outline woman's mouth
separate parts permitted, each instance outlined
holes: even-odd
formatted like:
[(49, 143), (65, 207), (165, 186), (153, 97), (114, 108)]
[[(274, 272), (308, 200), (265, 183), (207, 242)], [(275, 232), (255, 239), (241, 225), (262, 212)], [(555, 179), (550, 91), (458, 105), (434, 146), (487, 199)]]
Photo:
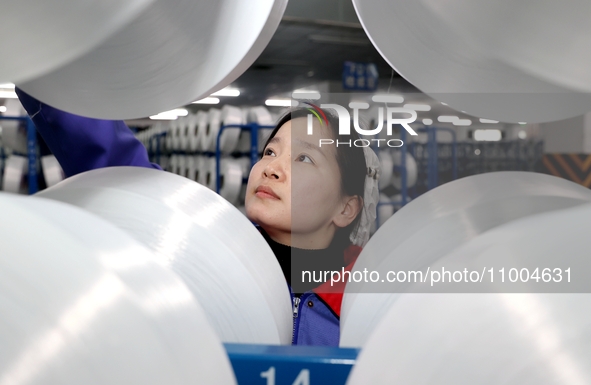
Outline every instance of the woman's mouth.
[(279, 199), (278, 195), (273, 191), (273, 189), (267, 186), (258, 186), (255, 191), (255, 195), (260, 198), (275, 199)]

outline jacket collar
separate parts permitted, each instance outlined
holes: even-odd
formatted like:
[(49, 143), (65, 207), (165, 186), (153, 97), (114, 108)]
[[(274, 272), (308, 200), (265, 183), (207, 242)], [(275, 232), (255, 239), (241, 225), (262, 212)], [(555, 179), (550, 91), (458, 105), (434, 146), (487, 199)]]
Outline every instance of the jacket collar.
[[(341, 308), (343, 296), (346, 284), (346, 282), (342, 280), (331, 286), (331, 282), (326, 282), (312, 290), (340, 319)], [(355, 245), (351, 245), (346, 249), (344, 254), (345, 262), (347, 265), (343, 270), (351, 272), (351, 271), (356, 260), (363, 248)]]

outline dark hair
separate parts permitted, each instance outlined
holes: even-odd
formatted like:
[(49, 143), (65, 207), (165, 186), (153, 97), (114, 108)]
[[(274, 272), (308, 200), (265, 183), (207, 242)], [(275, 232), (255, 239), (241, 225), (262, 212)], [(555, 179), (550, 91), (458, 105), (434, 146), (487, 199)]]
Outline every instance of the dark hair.
[[(337, 246), (343, 249), (351, 244), (349, 236), (359, 225), (360, 220), (363, 209), (363, 201), (365, 182), (367, 171), (367, 167), (363, 148), (353, 146), (336, 146), (336, 159), (339, 167), (341, 179), (341, 192), (342, 196), (358, 196), (360, 199), (360, 210), (356, 218), (347, 226), (336, 231), (333, 239), (331, 245)], [(265, 148), (283, 125), (289, 121), (301, 117), (306, 118), (310, 113), (308, 108), (300, 107), (290, 108), (290, 109), (280, 117), (265, 144)], [(339, 119), (331, 112), (314, 107), (323, 112), (334, 140), (347, 141), (351, 140), (351, 144), (360, 137), (355, 130), (351, 130), (351, 134), (347, 137), (339, 136)]]

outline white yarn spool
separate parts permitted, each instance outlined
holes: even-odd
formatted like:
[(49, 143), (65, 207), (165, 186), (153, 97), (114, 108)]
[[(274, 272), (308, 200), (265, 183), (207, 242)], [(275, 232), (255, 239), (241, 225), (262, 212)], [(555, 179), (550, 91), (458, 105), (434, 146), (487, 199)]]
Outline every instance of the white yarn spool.
[(242, 113), (242, 118), (243, 122), (247, 123), (251, 123), (249, 121), (249, 117), (250, 109), (248, 108), (243, 108), (241, 109)]
[(196, 181), (196, 156), (186, 156), (186, 164), (187, 172), (186, 177), (192, 181)]
[[(25, 81), (40, 76), (65, 64), (84, 54), (111, 36), (151, 4), (153, 0), (134, 0), (123, 2), (115, 0), (97, 1), (98, 0), (69, 4), (59, 0), (44, 1), (40, 0), (20, 1), (16, 2), (3, 0), (0, 4), (0, 33), (5, 37), (0, 44), (0, 51), (11, 53), (0, 64), (0, 83)], [(25, 24), (34, 25), (34, 29), (25, 30), (21, 27)], [(11, 33), (17, 30), (21, 31), (16, 36)]]
[[(406, 172), (406, 178), (407, 188), (413, 187), (416, 183), (418, 176), (418, 167), (416, 162), (414, 158), (410, 153), (406, 153), (406, 162), (405, 166)], [(392, 185), (399, 190), (402, 188), (402, 178), (400, 172), (394, 171), (392, 175)], [(400, 152), (398, 150), (392, 154), (393, 165), (400, 167), (401, 165), (402, 156)]]
[(174, 127), (173, 125), (174, 121), (172, 122), (170, 122), (167, 127), (167, 134), (165, 140), (165, 145), (168, 150), (173, 150), (173, 141), (174, 131)]
[(196, 170), (197, 174), (196, 177), (196, 181), (202, 185), (206, 186), (206, 176), (207, 172), (206, 163), (207, 157), (201, 155), (196, 157)]
[(187, 160), (187, 156), (185, 155), (179, 155), (178, 158), (178, 171), (176, 174), (181, 176), (186, 177), (188, 173)]
[(268, 44), (280, 21), (288, 0), (228, 0), (212, 1), (176, 0), (172, 3), (167, 0), (157, 0), (149, 7), (102, 44), (76, 60), (50, 73), (20, 85), (25, 91), (52, 106), (79, 115), (107, 119), (128, 119), (145, 117), (176, 108), (202, 98), (228, 85), (241, 75), (254, 61)]
[(250, 173), (251, 167), (252, 169), (251, 161), (250, 157), (246, 157), (244, 156), (237, 159), (237, 160), (241, 166), (242, 172), (244, 176), (244, 177), (248, 177)]
[[(274, 126), (274, 119), (266, 107), (262, 106), (252, 107), (249, 111), (249, 115), (248, 117), (249, 123), (252, 122), (256, 123), (262, 126)], [(262, 152), (265, 144), (273, 129), (259, 129), (258, 140), (258, 151)]]
[(360, 353), (346, 385), (369, 384), (410, 384), (423, 385), (436, 383), (465, 385), (472, 384), (493, 385), (502, 383), (507, 385), (530, 384), (551, 385), (585, 383), (591, 374), (588, 362), (591, 355), (589, 336), (591, 298), (589, 294), (544, 294), (515, 293), (511, 294), (407, 294), (396, 303), (376, 328)]
[(394, 170), (393, 171), (394, 166), (394, 162), (392, 156), (390, 152), (386, 150), (382, 150), (378, 152), (378, 156), (380, 161), (380, 173), (378, 183), (380, 189), (384, 189), (390, 185), (392, 181), (392, 177)]
[(171, 132), (170, 130), (172, 137), (171, 148), (176, 151), (180, 150), (180, 123), (178, 119), (171, 121)]
[(187, 384), (236, 383), (225, 351), (201, 308), (185, 284), (174, 274), (161, 266), (153, 254), (129, 235), (102, 219), (76, 207), (59, 202), (33, 197), (22, 197), (0, 194), (0, 284), (2, 355), (0, 359), (0, 382), (37, 385), (118, 384)]
[[(236, 107), (226, 105), (221, 110), (217, 109), (210, 109), (208, 119), (208, 126), (204, 140), (203, 148), (207, 151), (215, 151), (216, 147), (217, 137), (220, 131), (221, 126), (228, 125), (239, 125), (243, 124), (242, 117), (242, 113), (240, 109)], [(224, 154), (228, 154), (235, 150), (239, 140), (241, 129), (239, 128), (225, 128), (222, 133), (220, 139), (220, 149)]]
[(291, 302), (288, 289), (280, 267), (270, 248), (256, 228), (226, 200), (198, 184), (181, 177), (151, 169), (132, 167), (116, 167), (96, 170), (77, 175), (37, 195), (62, 201), (85, 208), (127, 231), (135, 238), (168, 261), (169, 267), (179, 275), (197, 298), (223, 342), (274, 344), (289, 344), (291, 340), (292, 320)]
[(189, 151), (200, 151), (200, 145), (202, 141), (202, 137), (206, 128), (207, 114), (203, 111), (198, 111), (197, 114), (192, 115), (190, 127)]
[(58, 183), (64, 179), (64, 173), (60, 165), (54, 155), (48, 155), (41, 157), (41, 164), (43, 172), (44, 177), (47, 187), (50, 187)]
[(190, 142), (189, 136), (190, 126), (190, 116), (181, 117), (177, 118), (179, 126), (179, 150), (184, 151), (189, 150)]
[[(591, 202), (591, 190), (563, 179), (542, 174), (523, 172), (496, 172), (467, 177), (443, 185), (422, 195), (403, 207), (375, 233), (363, 250), (354, 267), (354, 271), (365, 268), (369, 271), (378, 271), (385, 276), (387, 271), (410, 271), (426, 269), (445, 255), (486, 231), (518, 219), (541, 213), (582, 205)], [(387, 283), (387, 288), (378, 283), (361, 283), (349, 282), (346, 288), (341, 311), (341, 346), (361, 346), (386, 311), (404, 289), (401, 283)]]
[[(220, 146), (223, 153), (228, 154), (236, 150), (242, 129), (240, 128), (226, 128), (222, 134)], [(242, 111), (240, 108), (227, 105), (222, 108), (222, 125), (240, 125), (244, 124)]]
[(217, 138), (221, 124), (221, 110), (215, 108), (211, 108), (208, 112), (207, 123), (207, 127), (203, 139), (201, 147), (202, 151), (214, 151), (215, 149)]
[(245, 129), (240, 132), (240, 134), (236, 148), (236, 151), (243, 153), (246, 153), (250, 151), (251, 143), (251, 134), (250, 130), (246, 129)]
[(28, 158), (16, 155), (10, 155), (7, 159), (5, 163), (2, 187), (5, 192), (25, 194), (28, 194), (26, 177), (28, 173)]
[(219, 194), (232, 204), (237, 205), (242, 185), (243, 185), (243, 176), (242, 167), (238, 160), (231, 158), (225, 158), (221, 160), (220, 185), (220, 190)]
[(258, 106), (248, 109), (248, 123), (256, 123), (260, 125), (274, 125), (274, 120), (271, 115), (267, 108), (263, 106)]
[(173, 154), (170, 158), (169, 167), (167, 171), (172, 172), (170, 173), (176, 174), (178, 173), (179, 165), (179, 155)]
[[(589, 52), (591, 29), (586, 19), (591, 13), (591, 5), (588, 1), (574, 0), (558, 3), (553, 2), (523, 1), (517, 3), (509, 1), (498, 1), (494, 2), (453, 0), (440, 1), (422, 0), (424, 5), (451, 28), (455, 29), (460, 35), (473, 43), (474, 47), (490, 57), (509, 64), (541, 79), (573, 89), (587, 92), (591, 92), (591, 75), (585, 69), (591, 67), (591, 56)], [(452, 9), (462, 11), (455, 13)]]
[[(375, 383), (380, 384), (400, 383), (429, 384), (436, 377), (441, 383), (466, 384), (505, 384), (514, 385), (526, 383), (545, 385), (584, 382), (591, 377), (591, 369), (587, 363), (591, 354), (591, 294), (587, 291), (588, 280), (578, 280), (573, 276), (571, 283), (567, 283), (566, 294), (555, 288), (543, 290), (545, 283), (540, 280), (541, 286), (532, 281), (509, 289), (498, 279), (491, 283), (489, 278), (484, 284), (492, 289), (518, 291), (529, 288), (525, 293), (437, 294), (401, 294), (372, 333), (364, 347), (347, 384)], [(433, 269), (439, 269), (443, 266), (452, 271), (465, 268), (469, 270), (482, 266), (519, 266), (534, 269), (539, 266), (568, 266), (573, 271), (587, 271), (589, 243), (587, 230), (591, 224), (591, 204), (586, 205), (534, 215), (510, 222), (482, 234), (440, 259)], [(544, 293), (549, 290), (557, 293)]]
[(216, 189), (216, 157), (206, 157), (204, 163), (204, 181), (203, 185), (210, 189), (210, 190), (215, 191)]
[(186, 144), (185, 151), (193, 151), (192, 148), (197, 132), (196, 117), (196, 115), (189, 113), (186, 118), (187, 121), (186, 126)]
[[(360, 21), (373, 44), (388, 63), (407, 80), (422, 91), (456, 109), (475, 116), (507, 122), (537, 122), (554, 121), (584, 114), (590, 110), (591, 95), (577, 93), (527, 74), (516, 68), (483, 54), (418, 1), (408, 0), (394, 2), (387, 0), (354, 0), (353, 3)], [(502, 22), (506, 23), (504, 12)], [(446, 1), (439, 5), (445, 7)], [(455, 10), (463, 8), (448, 7)], [(556, 60), (563, 60), (558, 55)]]
[(180, 126), (180, 150), (183, 151), (188, 151), (190, 143), (189, 142), (190, 119), (189, 115), (184, 117), (180, 117), (178, 118)]

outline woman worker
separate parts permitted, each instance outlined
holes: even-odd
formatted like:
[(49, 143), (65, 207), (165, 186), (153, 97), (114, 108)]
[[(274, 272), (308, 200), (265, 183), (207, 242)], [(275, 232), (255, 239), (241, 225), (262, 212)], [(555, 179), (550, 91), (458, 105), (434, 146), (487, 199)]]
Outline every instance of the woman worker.
[[(307, 107), (293, 108), (281, 117), (265, 145), (261, 159), (252, 167), (248, 180), (245, 202), (247, 217), (258, 225), (262, 234), (277, 257), (292, 293), (294, 315), (293, 344), (337, 346), (339, 339), (339, 317), (345, 283), (315, 282), (311, 279), (302, 279), (302, 271), (335, 271), (350, 270), (363, 245), (367, 242), (371, 222), (375, 216), (375, 204), (377, 200), (377, 170), (379, 163), (374, 153), (368, 148), (351, 146), (319, 145), (319, 139), (338, 139), (338, 118), (308, 103)], [(123, 121), (107, 121), (76, 116), (45, 105), (17, 88), (19, 98), (41, 135), (60, 163), (67, 177), (96, 168), (118, 166), (160, 167), (149, 162), (146, 150)], [(307, 117), (312, 112), (315, 116), (312, 135), (307, 134)], [(348, 139), (360, 139), (355, 132)]]

